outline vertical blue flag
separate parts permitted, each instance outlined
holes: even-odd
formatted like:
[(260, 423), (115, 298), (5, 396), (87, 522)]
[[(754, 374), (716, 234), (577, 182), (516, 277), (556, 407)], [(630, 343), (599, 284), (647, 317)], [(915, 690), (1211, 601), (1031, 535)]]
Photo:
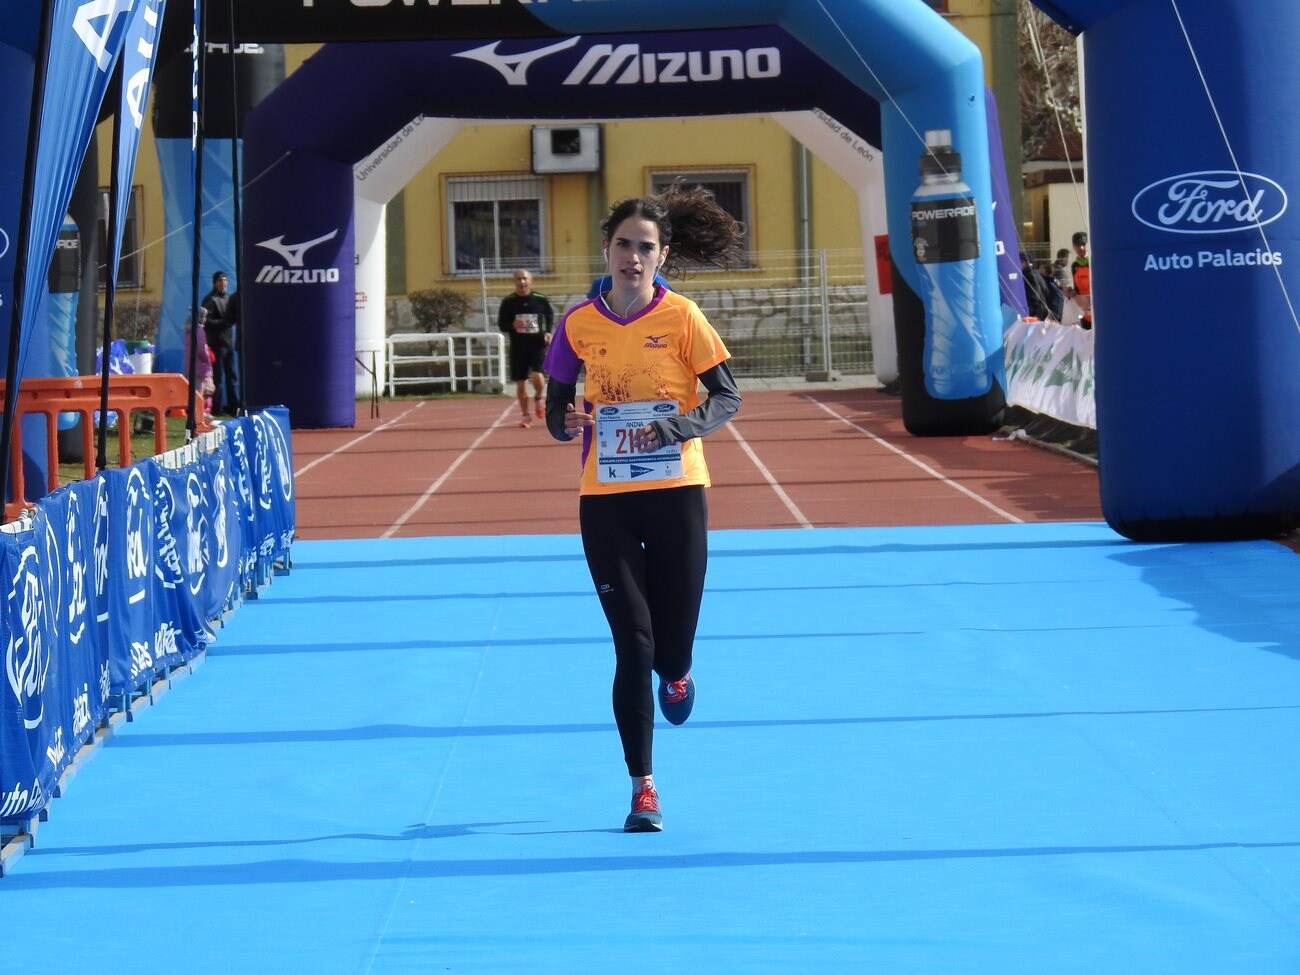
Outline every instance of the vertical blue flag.
[(116, 61), (120, 53), (132, 0), (54, 0), (39, 132), (36, 148), (35, 189), (31, 198), (30, 232), (21, 316), (20, 376), (40, 304), (31, 298), (41, 294), (65, 213)]
[[(24, 188), (25, 168), (37, 47), (39, 42), (40, 12), (38, 4), (20, 4), (4, 10), (3, 32), (0, 36), (0, 90), (6, 94), (0, 101), (0, 327), (7, 336), (14, 316), (14, 284)], [(0, 348), (8, 348), (1, 337)]]
[(136, 0), (127, 25), (122, 54), (122, 86), (118, 132), (118, 168), (115, 178), (118, 189), (116, 212), (116, 238), (109, 242), (111, 252), (107, 266), (111, 286), (116, 283), (133, 178), (150, 84), (155, 64), (157, 46), (166, 0)]

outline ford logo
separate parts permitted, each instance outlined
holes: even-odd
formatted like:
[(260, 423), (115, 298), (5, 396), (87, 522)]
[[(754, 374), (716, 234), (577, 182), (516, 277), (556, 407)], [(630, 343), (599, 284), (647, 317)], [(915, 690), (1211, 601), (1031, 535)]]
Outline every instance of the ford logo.
[(654, 406), (654, 411), (658, 413), (668, 413), (676, 411), (674, 404), (664, 403), (662, 404), (658, 404)]
[(608, 416), (616, 415), (619, 411), (617, 407), (611, 406), (608, 406), (601, 408), (601, 415)]
[(1149, 184), (1134, 196), (1130, 209), (1137, 220), (1154, 229), (1176, 234), (1222, 234), (1256, 229), (1279, 219), (1287, 209), (1288, 195), (1277, 182), (1256, 174), (1222, 170), (1188, 173), (1171, 177)]
[(6, 232), (0, 227), (0, 257), (4, 257), (9, 248), (9, 238)]

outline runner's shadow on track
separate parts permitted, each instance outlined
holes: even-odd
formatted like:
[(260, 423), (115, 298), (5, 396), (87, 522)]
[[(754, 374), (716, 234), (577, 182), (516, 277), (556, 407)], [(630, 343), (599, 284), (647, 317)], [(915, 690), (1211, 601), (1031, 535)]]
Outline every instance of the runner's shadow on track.
[[(1089, 540), (1070, 540), (1049, 539), (1039, 542), (993, 542), (983, 540), (966, 543), (949, 543), (854, 545), (832, 544), (813, 546), (730, 549), (718, 546), (710, 547), (710, 558), (757, 558), (822, 556), (831, 555), (874, 555), (894, 553), (1005, 551), (1030, 551), (1099, 548), (1131, 549), (1133, 543), (1116, 535), (1113, 539)], [(416, 559), (397, 559), (315, 562), (308, 560), (294, 560), (293, 571), (386, 569), (536, 563), (584, 562), (584, 556), (579, 552), (530, 555), (435, 557)]]
[(92, 856), (130, 855), (145, 852), (184, 850), (233, 849), (271, 847), (358, 840), (382, 842), (405, 842), (424, 839), (440, 839), (478, 835), (540, 835), (546, 832), (615, 832), (615, 830), (530, 831), (512, 832), (502, 830), (497, 827), (534, 825), (545, 821), (509, 821), (454, 824), (415, 824), (397, 834), (367, 833), (344, 833), (307, 837), (181, 842), (166, 842), (87, 846), (42, 846), (42, 852), (51, 855)]
[[(212, 646), (206, 652), (213, 657), (358, 652), (374, 651), (469, 650), (520, 648), (528, 649), (537, 646), (536, 638), (508, 639), (417, 640), (372, 643), (248, 645), (230, 647)], [(792, 641), (814, 639), (836, 639), (853, 638), (866, 639), (911, 637), (920, 635), (923, 631), (840, 631), (809, 633), (775, 632), (704, 635), (698, 636), (695, 643), (751, 641)], [(554, 637), (553, 643), (568, 647), (609, 647), (609, 636)], [(789, 591), (790, 587), (778, 587), (771, 590), (740, 589), (736, 590), (714, 590), (718, 592)]]
[[(593, 722), (538, 725), (429, 726), (398, 724), (369, 725), (350, 728), (259, 731), (199, 732), (119, 735), (108, 744), (112, 748), (254, 745), (308, 742), (482, 738), (540, 735), (606, 734), (615, 728), (614, 723)], [(1300, 705), (1284, 705), (1212, 708), (1136, 709), (947, 714), (773, 719), (697, 720), (684, 727), (688, 731), (818, 727), (824, 726), (914, 724), (977, 721), (1015, 721), (1086, 717), (1121, 717), (1196, 714), (1230, 714), (1282, 711), (1300, 711)]]
[(659, 844), (651, 844), (643, 855), (577, 857), (389, 860), (326, 861), (302, 859), (208, 865), (189, 864), (18, 874), (4, 878), (6, 888), (31, 889), (75, 889), (178, 888), (208, 886), (238, 887), (264, 884), (381, 881), (459, 877), (500, 877), (657, 870), (740, 869), (754, 867), (868, 864), (1110, 855), (1115, 856), (1248, 850), (1290, 849), (1300, 847), (1298, 841), (1254, 842), (1223, 841), (1202, 843), (980, 848), (757, 851), (689, 853), (666, 857), (653, 852)]

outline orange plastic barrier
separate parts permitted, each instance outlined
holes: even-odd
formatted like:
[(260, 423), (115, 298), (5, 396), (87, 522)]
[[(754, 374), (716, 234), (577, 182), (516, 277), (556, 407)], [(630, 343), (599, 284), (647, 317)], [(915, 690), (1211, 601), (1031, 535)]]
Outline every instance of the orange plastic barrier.
[[(57, 421), (59, 413), (78, 413), (80, 418), (85, 478), (89, 479), (95, 475), (94, 414), (101, 408), (101, 376), (74, 376), (70, 377), (39, 377), (22, 379), (18, 392), (16, 421), (13, 426), (10, 478), (12, 496), (17, 500), (5, 506), (6, 520), (15, 517), (32, 502), (26, 498), (22, 459), (21, 419), (28, 414), (43, 413), (46, 419), (48, 476), (49, 492), (60, 486)], [(131, 464), (131, 415), (137, 411), (152, 415), (154, 423), (155, 455), (166, 451), (165, 416), (171, 411), (184, 411), (188, 408), (189, 388), (185, 377), (179, 373), (110, 375), (108, 387), (108, 410), (118, 414), (119, 467), (125, 468)], [(196, 417), (204, 416), (202, 401), (196, 396)], [(0, 413), (3, 409), (4, 382), (0, 379)]]

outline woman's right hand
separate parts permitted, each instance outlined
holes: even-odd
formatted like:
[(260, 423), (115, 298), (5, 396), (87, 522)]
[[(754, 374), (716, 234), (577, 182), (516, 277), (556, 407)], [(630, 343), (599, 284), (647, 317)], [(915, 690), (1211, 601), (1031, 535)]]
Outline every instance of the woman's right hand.
[(566, 405), (566, 414), (564, 418), (564, 431), (573, 437), (594, 424), (594, 415), (578, 411), (572, 403)]

